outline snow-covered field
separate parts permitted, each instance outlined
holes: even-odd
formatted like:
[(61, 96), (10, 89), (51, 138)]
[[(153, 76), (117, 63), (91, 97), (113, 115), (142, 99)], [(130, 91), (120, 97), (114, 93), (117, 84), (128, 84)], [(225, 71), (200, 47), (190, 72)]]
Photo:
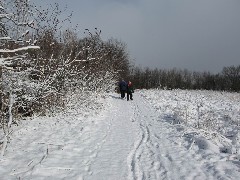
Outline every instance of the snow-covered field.
[(14, 131), (11, 136), (11, 141), (4, 155), (0, 160), (0, 180), (27, 179), (48, 179), (107, 180), (125, 180), (146, 179), (153, 180), (168, 179), (173, 180), (184, 179), (239, 179), (240, 175), (240, 93), (232, 93), (208, 91), (158, 90), (141, 90), (135, 92), (133, 102), (120, 99), (118, 94), (112, 93), (102, 96), (95, 96), (91, 104), (89, 100), (84, 103), (74, 98), (80, 104), (72, 103), (71, 108), (67, 113), (61, 113), (54, 117), (40, 117), (29, 120), (22, 121), (19, 126), (13, 127)]
[[(219, 152), (234, 154), (240, 154), (239, 150), (240, 146), (239, 142), (240, 136), (240, 93), (232, 93), (209, 91), (188, 91), (176, 90), (170, 91), (152, 90), (148, 90), (145, 97), (151, 102), (152, 106), (161, 113), (163, 119), (172, 124), (176, 125), (180, 131), (182, 131), (184, 136), (189, 139), (191, 135), (191, 143), (197, 143), (199, 136), (203, 139), (211, 140), (213, 144), (217, 145), (216, 149), (210, 149)], [(206, 145), (209, 143), (205, 140), (206, 146), (202, 144), (197, 144), (202, 147), (199, 149), (205, 149), (210, 148)]]

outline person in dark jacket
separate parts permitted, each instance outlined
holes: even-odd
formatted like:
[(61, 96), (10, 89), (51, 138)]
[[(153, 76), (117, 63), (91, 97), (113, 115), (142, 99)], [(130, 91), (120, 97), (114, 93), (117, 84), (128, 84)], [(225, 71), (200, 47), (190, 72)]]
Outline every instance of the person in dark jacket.
[(128, 81), (127, 86), (127, 101), (129, 101), (129, 96), (132, 101), (133, 99), (133, 95), (131, 94), (135, 92), (134, 91), (133, 86), (131, 81)]
[(122, 100), (125, 96), (125, 93), (127, 89), (127, 83), (123, 80), (119, 82), (119, 88), (121, 95)]

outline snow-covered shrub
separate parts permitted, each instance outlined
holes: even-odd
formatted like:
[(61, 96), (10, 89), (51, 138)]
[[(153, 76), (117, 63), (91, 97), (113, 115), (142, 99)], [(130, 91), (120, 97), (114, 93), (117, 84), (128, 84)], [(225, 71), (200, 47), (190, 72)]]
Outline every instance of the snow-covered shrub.
[(28, 78), (28, 66), (31, 60), (28, 55), (28, 51), (39, 49), (39, 47), (34, 45), (35, 40), (33, 39), (34, 25), (33, 16), (30, 5), (28, 0), (16, 0), (14, 1), (8, 0), (0, 2), (0, 61), (1, 95), (1, 125), (2, 131), (0, 131), (1, 135), (3, 138), (2, 156), (6, 147), (10, 132), (10, 128), (14, 120), (15, 116), (19, 111), (18, 107), (22, 107), (25, 112), (23, 102), (27, 102), (23, 98), (23, 93), (25, 93), (25, 96), (29, 98), (24, 90), (28, 85), (26, 82)]
[[(24, 85), (28, 78), (28, 66), (31, 60), (28, 55), (28, 51), (36, 51), (33, 49), (39, 49), (39, 47), (33, 44), (34, 39), (32, 39), (34, 30), (34, 23), (31, 8), (29, 1), (25, 0), (18, 0), (14, 1), (9, 0), (1, 2), (0, 17), (1, 23), (0, 30), (1, 34), (0, 41), (0, 53), (1, 57), (0, 61), (1, 71), (1, 94), (2, 102), (1, 107), (3, 115), (0, 117), (4, 118), (5, 114), (9, 117), (8, 121), (9, 127), (11, 123), (14, 110), (13, 108), (18, 109), (13, 105), (17, 103), (20, 105), (23, 98), (19, 97), (24, 91)], [(3, 118), (2, 122), (6, 121)]]

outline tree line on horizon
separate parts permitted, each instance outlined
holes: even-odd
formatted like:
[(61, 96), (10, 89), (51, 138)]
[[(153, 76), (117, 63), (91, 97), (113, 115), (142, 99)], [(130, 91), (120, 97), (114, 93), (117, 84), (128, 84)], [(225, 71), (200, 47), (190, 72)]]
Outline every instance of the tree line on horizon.
[(135, 67), (131, 70), (131, 78), (135, 85), (135, 88), (140, 89), (149, 89), (153, 88), (170, 89), (178, 89), (201, 90), (201, 89), (208, 90), (225, 91), (236, 92), (240, 92), (240, 65), (236, 66), (223, 67), (220, 73), (215, 74), (208, 72), (193, 72), (186, 69), (184, 70), (179, 69), (175, 68), (166, 70), (167, 69), (159, 69), (155, 68), (155, 69)]

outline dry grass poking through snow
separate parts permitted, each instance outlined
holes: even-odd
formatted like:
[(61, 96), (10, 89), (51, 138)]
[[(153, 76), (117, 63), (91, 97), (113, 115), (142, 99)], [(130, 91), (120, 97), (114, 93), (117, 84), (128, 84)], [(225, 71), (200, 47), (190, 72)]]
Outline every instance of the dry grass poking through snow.
[(200, 150), (210, 150), (216, 153), (226, 153), (236, 160), (240, 160), (240, 94), (238, 93), (221, 92), (213, 91), (205, 91), (169, 90), (144, 90), (140, 92), (156, 109), (164, 120), (174, 125), (178, 130), (182, 132), (182, 138), (185, 138), (187, 143), (186, 147), (191, 148), (196, 147)]

